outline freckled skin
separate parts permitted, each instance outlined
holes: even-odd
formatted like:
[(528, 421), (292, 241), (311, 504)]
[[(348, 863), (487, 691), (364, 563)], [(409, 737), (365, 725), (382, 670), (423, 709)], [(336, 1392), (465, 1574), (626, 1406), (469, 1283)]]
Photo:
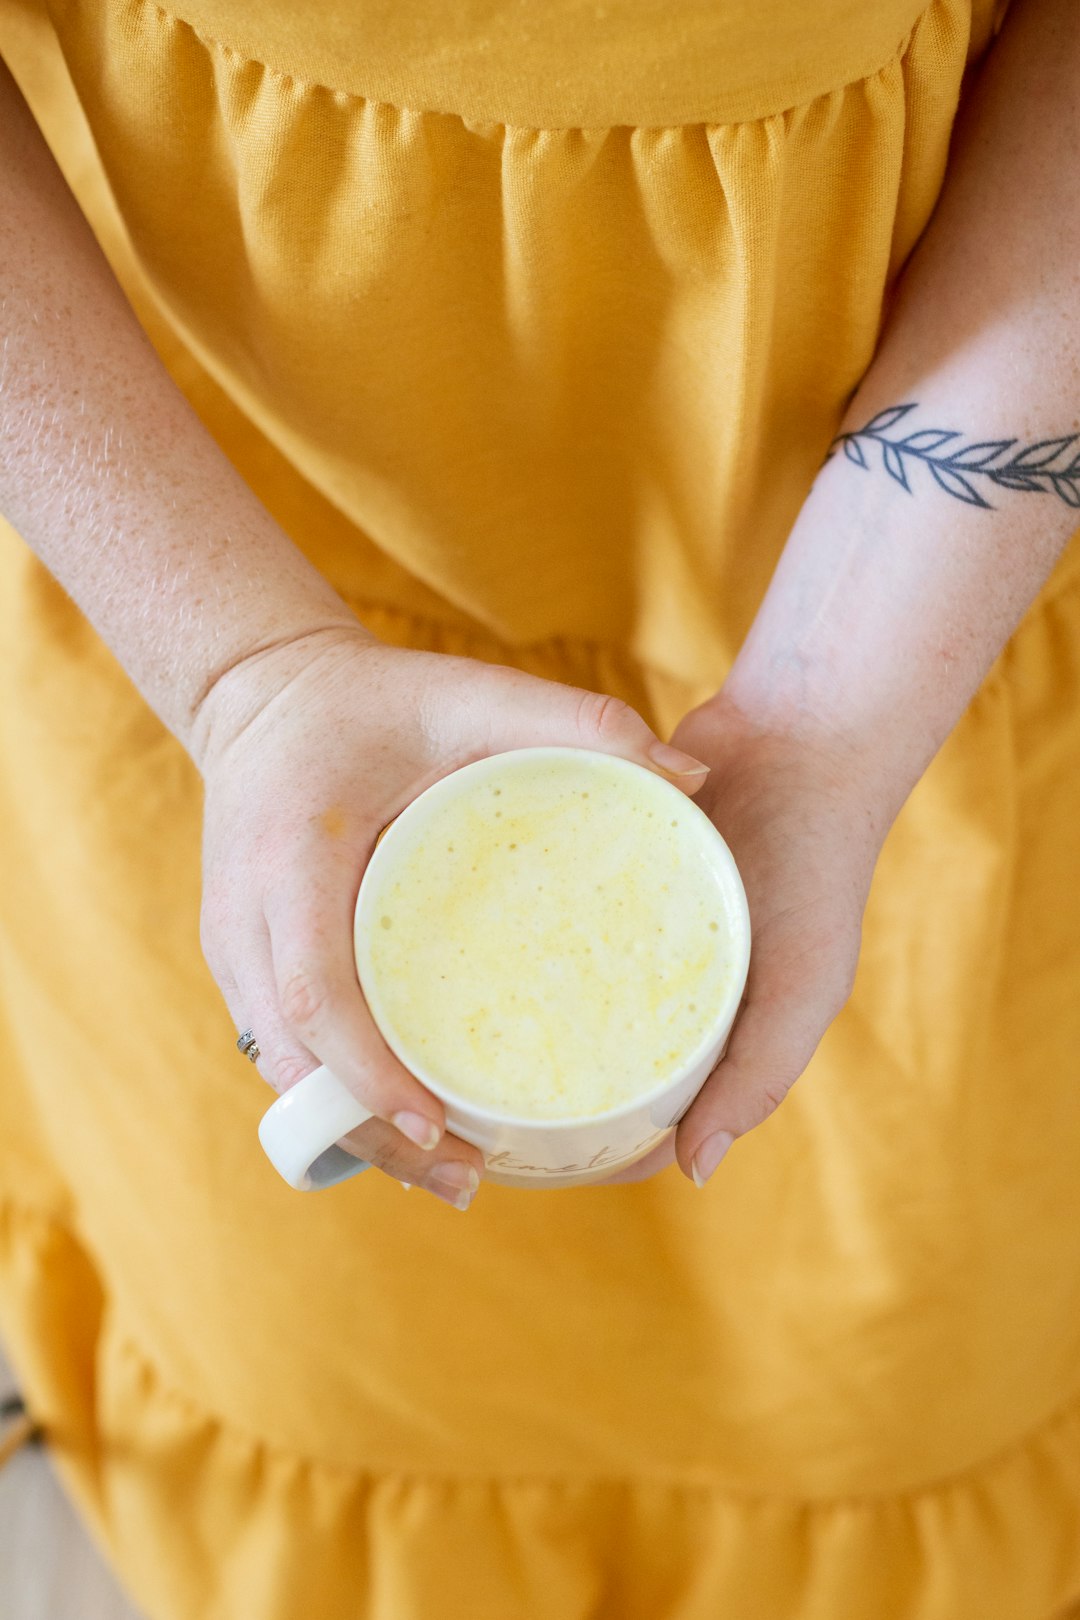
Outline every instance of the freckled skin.
[(0, 350), (0, 508), (121, 660), (143, 697), (194, 758), (200, 748), (196, 714), (207, 691), (244, 656), (341, 628), (372, 641), (348, 605), (270, 516), (173, 383), (136, 319), (5, 66), (0, 62)]
[(348, 820), (345, 812), (340, 806), (331, 806), (318, 816), (318, 823), (321, 829), (331, 838), (336, 840), (344, 837), (348, 829)]

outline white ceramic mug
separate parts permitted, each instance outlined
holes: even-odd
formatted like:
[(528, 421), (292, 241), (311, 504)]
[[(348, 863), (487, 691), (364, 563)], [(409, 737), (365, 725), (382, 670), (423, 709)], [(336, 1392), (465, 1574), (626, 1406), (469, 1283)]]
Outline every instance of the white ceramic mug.
[[(655, 778), (684, 816), (688, 806), (701, 849), (720, 879), (735, 961), (726, 991), (702, 1040), (675, 1072), (621, 1106), (591, 1117), (552, 1119), (497, 1113), (452, 1093), (414, 1059), (396, 1048), (392, 1030), (381, 1030), (389, 1046), (426, 1087), (444, 1102), (448, 1130), (479, 1148), (485, 1157), (485, 1179), (498, 1184), (554, 1188), (602, 1180), (642, 1158), (678, 1123), (722, 1055), (741, 1002), (749, 967), (750, 921), (744, 889), (730, 850), (707, 816), (685, 794), (664, 779)], [(265, 1152), (287, 1182), (299, 1191), (327, 1187), (369, 1168), (369, 1164), (335, 1144), (373, 1115), (324, 1064), (301, 1079), (271, 1105), (260, 1122), (259, 1137)], [(424, 814), (432, 796), (457, 792), (460, 777), (496, 772), (508, 754), (494, 754), (451, 773), (417, 796), (382, 833), (361, 881), (355, 909), (354, 939), (365, 924), (365, 897), (382, 862), (393, 859), (392, 829)], [(509, 753), (587, 755), (609, 762), (612, 756), (562, 748), (533, 748)]]

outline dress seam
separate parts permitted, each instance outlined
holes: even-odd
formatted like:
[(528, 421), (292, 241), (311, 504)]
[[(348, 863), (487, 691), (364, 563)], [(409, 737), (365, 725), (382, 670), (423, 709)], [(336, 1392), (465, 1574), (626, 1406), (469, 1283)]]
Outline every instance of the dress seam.
[[(200, 1420), (270, 1458), (286, 1459), (322, 1473), (375, 1484), (392, 1480), (437, 1486), (543, 1486), (565, 1489), (594, 1487), (624, 1489), (649, 1488), (686, 1496), (721, 1497), (743, 1504), (783, 1505), (808, 1514), (857, 1509), (876, 1511), (973, 1487), (984, 1476), (1039, 1443), (1051, 1430), (1070, 1421), (1080, 1427), (1080, 1391), (1027, 1432), (964, 1470), (911, 1489), (892, 1492), (838, 1495), (826, 1498), (786, 1497), (777, 1492), (746, 1490), (726, 1483), (675, 1479), (629, 1472), (617, 1475), (538, 1472), (454, 1473), (387, 1468), (365, 1469), (304, 1454), (248, 1431), (168, 1381), (158, 1363), (130, 1333), (117, 1325), (115, 1315), (107, 1310), (99, 1343), (111, 1334), (112, 1346), (135, 1361), (155, 1385), (158, 1396), (196, 1415)], [(27, 1204), (8, 1194), (0, 1194), (0, 1208), (60, 1229), (73, 1243), (80, 1244), (76, 1229), (54, 1212)], [(49, 1425), (43, 1424), (43, 1441), (49, 1443)]]
[(441, 107), (414, 107), (387, 101), (302, 76), (260, 58), (248, 56), (226, 41), (203, 32), (187, 19), (150, 0), (160, 20), (173, 26), (185, 28), (202, 44), (240, 62), (256, 66), (289, 86), (293, 85), (419, 117), (432, 116), (455, 118), (461, 123), (539, 134), (550, 132), (626, 128), (633, 130), (730, 129), (785, 120), (788, 116), (827, 98), (876, 79), (905, 58), (923, 19), (943, 0), (928, 0), (888, 58), (876, 68), (867, 73), (785, 107), (757, 117), (726, 120), (693, 119), (669, 124), (582, 124), (524, 125), (493, 118), (475, 118)]
[(553, 652), (563, 649), (581, 649), (672, 680), (685, 680), (683, 676), (637, 654), (625, 643), (597, 639), (575, 634), (551, 635), (532, 641), (516, 643), (507, 640), (480, 623), (462, 624), (376, 598), (367, 598), (335, 583), (334, 588), (347, 604), (360, 612), (383, 613), (400, 618), (413, 625), (429, 627), (448, 636), (490, 644), (508, 655)]
[[(642, 657), (623, 643), (604, 641), (577, 635), (550, 636), (539, 640), (517, 644), (507, 641), (481, 624), (463, 625), (384, 601), (364, 597), (335, 584), (339, 596), (360, 613), (384, 613), (416, 626), (428, 626), (437, 632), (492, 645), (512, 658), (517, 653), (534, 653), (557, 652), (562, 649), (578, 649), (607, 657), (636, 671), (653, 674), (664, 680), (687, 682), (687, 677)], [(1021, 635), (1029, 621), (1057, 604), (1064, 597), (1080, 588), (1080, 567), (1066, 571), (1053, 589), (1044, 595), (1040, 593), (1031, 603), (1000, 653), (1005, 652), (1014, 637)], [(973, 702), (992, 680), (995, 672), (991, 669), (973, 695)], [(1080, 546), (1080, 529), (1076, 543)]]

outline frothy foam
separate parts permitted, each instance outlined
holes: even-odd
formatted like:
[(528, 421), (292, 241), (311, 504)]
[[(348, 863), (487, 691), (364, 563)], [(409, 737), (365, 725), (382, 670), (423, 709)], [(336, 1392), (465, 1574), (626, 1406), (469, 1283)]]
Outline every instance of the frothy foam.
[(738, 913), (722, 868), (710, 848), (713, 832), (702, 812), (664, 779), (624, 761), (521, 753), (490, 761), (491, 773), (388, 830), (365, 877), (356, 951), (360, 979), (376, 1022), (409, 1068), (416, 1064), (447, 1089), (495, 1112), (539, 1118), (580, 1118), (610, 1111), (662, 1083), (706, 1039), (738, 968)]

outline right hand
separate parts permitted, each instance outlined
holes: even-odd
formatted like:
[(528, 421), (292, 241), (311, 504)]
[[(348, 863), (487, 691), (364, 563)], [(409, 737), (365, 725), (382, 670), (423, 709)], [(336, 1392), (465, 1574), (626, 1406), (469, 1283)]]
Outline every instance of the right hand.
[(389, 646), (374, 639), (358, 622), (312, 633), (249, 655), (216, 681), (196, 716), (190, 751), (204, 779), (201, 947), (238, 1030), (253, 1027), (260, 1045), (259, 1073), (280, 1093), (323, 1063), (375, 1114), (338, 1144), (403, 1181), (466, 1208), (486, 1168), (481, 1150), (445, 1130), (445, 1106), (390, 1052), (369, 1012), (358, 981), (353, 950), (353, 916), (360, 881), (381, 830), (425, 788), (462, 765), (503, 750), (540, 744), (598, 749), (640, 763), (693, 795), (706, 779), (706, 768), (679, 776), (698, 762), (676, 750), (661, 764), (649, 750), (666, 748), (636, 711), (619, 699), (466, 657)]

